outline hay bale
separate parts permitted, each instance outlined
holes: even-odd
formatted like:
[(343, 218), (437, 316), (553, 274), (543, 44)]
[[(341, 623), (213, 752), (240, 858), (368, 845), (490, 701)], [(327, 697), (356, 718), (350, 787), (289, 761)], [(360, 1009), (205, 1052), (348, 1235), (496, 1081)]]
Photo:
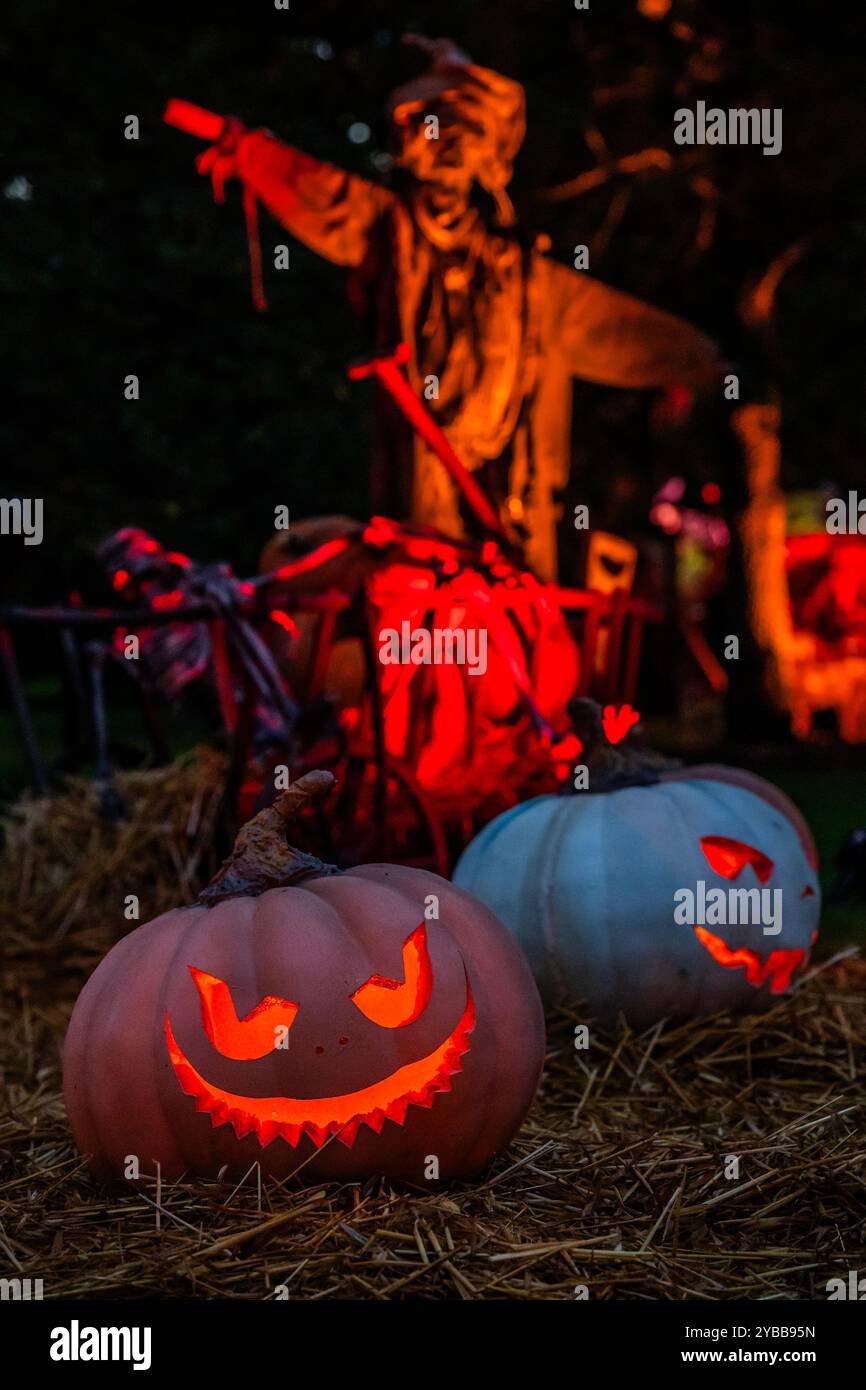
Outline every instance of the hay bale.
[(56, 966), (76, 955), (94, 966), (115, 941), (139, 923), (124, 915), (125, 898), (134, 894), (139, 900), (139, 921), (146, 921), (172, 906), (192, 901), (220, 861), (213, 844), (225, 783), (224, 758), (204, 746), (162, 769), (117, 773), (114, 784), (127, 816), (113, 821), (101, 813), (101, 788), (90, 779), (69, 776), (57, 793), (39, 799), (26, 794), (11, 807), (2, 822), (4, 844), (0, 860), (0, 917), (7, 959), (18, 959), (25, 970), (43, 952)]

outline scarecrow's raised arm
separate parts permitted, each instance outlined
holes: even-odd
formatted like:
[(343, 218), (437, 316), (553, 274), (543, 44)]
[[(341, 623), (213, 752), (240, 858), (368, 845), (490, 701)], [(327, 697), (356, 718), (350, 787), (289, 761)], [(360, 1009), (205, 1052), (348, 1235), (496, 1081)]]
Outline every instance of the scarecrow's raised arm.
[(708, 388), (719, 382), (726, 366), (714, 343), (686, 321), (556, 263), (547, 262), (550, 347), (560, 351), (572, 376), (601, 384), (630, 388), (654, 388), (680, 384), (695, 388)]
[(263, 132), (257, 131), (244, 136), (238, 151), (238, 175), (268, 209), (291, 233), (317, 253), (340, 265), (353, 266), (360, 264), (366, 252), (370, 228), (392, 200), (387, 190), (329, 164), (319, 161)]
[(218, 140), (197, 160), (200, 172), (211, 175), (217, 192), (228, 178), (237, 178), (292, 234), (317, 253), (335, 263), (348, 266), (360, 265), (366, 252), (370, 228), (390, 203), (392, 194), (366, 180), (311, 157), (262, 130), (248, 131), (239, 121), (229, 117)]

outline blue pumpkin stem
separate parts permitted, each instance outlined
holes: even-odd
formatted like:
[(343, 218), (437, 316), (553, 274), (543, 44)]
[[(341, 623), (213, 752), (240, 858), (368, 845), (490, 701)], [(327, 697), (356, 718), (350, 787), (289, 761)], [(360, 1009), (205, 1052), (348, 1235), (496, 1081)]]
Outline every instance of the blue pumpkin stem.
[[(641, 725), (635, 725), (618, 745), (612, 745), (605, 735), (602, 720), (602, 710), (598, 702), (588, 697), (576, 696), (569, 702), (567, 709), (573, 728), (583, 747), (582, 758), (588, 770), (588, 792), (604, 793), (635, 786), (652, 786), (663, 780), (665, 774), (682, 766), (682, 761), (668, 758), (642, 745), (635, 734)], [(560, 788), (560, 795), (581, 795), (573, 783), (573, 779), (567, 777)]]

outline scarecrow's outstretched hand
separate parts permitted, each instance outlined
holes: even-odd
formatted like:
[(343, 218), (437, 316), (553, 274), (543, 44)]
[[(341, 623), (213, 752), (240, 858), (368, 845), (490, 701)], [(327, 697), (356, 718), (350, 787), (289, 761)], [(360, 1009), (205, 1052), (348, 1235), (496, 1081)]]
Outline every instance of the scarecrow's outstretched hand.
[(228, 116), (218, 140), (197, 157), (196, 164), (199, 174), (210, 175), (214, 188), (216, 201), (223, 202), (222, 192), (225, 183), (230, 179), (238, 176), (237, 158), (239, 146), (242, 139), (248, 132), (243, 123), (236, 117)]
[(402, 40), (404, 44), (418, 48), (425, 52), (430, 59), (431, 67), (437, 71), (451, 67), (462, 67), (470, 65), (472, 60), (452, 39), (445, 37), (434, 39), (412, 32), (403, 33)]

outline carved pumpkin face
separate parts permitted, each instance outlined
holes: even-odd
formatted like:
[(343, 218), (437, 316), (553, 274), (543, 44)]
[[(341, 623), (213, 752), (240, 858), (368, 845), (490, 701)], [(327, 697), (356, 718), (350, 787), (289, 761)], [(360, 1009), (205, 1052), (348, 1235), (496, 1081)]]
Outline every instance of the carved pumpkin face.
[[(744, 946), (732, 948), (725, 939), (704, 925), (692, 924), (695, 935), (716, 962), (725, 968), (743, 970), (748, 984), (756, 988), (766, 985), (774, 995), (784, 993), (791, 985), (794, 974), (805, 966), (808, 959), (808, 948), (767, 948), (766, 953)], [(701, 837), (700, 843), (708, 864), (715, 874), (729, 883), (739, 881), (749, 866), (759, 885), (774, 895), (771, 901), (762, 894), (761, 899), (755, 899), (753, 887), (742, 886), (749, 899), (739, 896), (736, 901), (767, 902), (772, 914), (778, 906), (778, 930), (782, 931), (783, 889), (773, 888), (775, 866), (773, 860), (755, 847), (724, 836), (710, 835)], [(817, 893), (811, 871), (800, 893), (800, 899), (816, 898)], [(731, 899), (720, 899), (718, 909)], [(810, 947), (817, 936), (817, 927), (810, 941)]]
[[(131, 933), (113, 948), (85, 987), (70, 1023), (64, 1061), (66, 1100), (76, 1138), (100, 1177), (117, 1180), (128, 1154), (139, 1154), (143, 1171), (159, 1160), (163, 1176), (193, 1173), (240, 1178), (259, 1162), (263, 1173), (281, 1180), (303, 1164), (305, 1179), (387, 1177), (424, 1184), (432, 1155), (442, 1179), (479, 1173), (511, 1138), (532, 1100), (543, 1060), (544, 1032), (540, 1000), (522, 953), (486, 907), (432, 873), (399, 866), (374, 864), (249, 896), (172, 911)], [(438, 902), (438, 916), (424, 916), (431, 897)]]
[(471, 844), (455, 868), (454, 880), (486, 901), (522, 943), (545, 998), (585, 999), (595, 1016), (612, 1021), (621, 1011), (635, 1027), (666, 1017), (689, 1017), (723, 1009), (756, 1010), (786, 990), (806, 964), (821, 914), (814, 844), (800, 814), (783, 794), (757, 776), (711, 765), (664, 774), (658, 783), (597, 793), (537, 798), (498, 817)]
[[(425, 922), (408, 934), (402, 946), (402, 979), (373, 974), (347, 997), (357, 1011), (345, 1024), (347, 1032), (333, 1039), (338, 1014), (333, 1001), (319, 1002), (304, 1038), (299, 1027), (294, 1049), (302, 1055), (294, 1067), (290, 1054), (300, 1004), (268, 994), (240, 1018), (228, 982), (192, 966), (188, 969), (200, 997), (203, 1030), (218, 1056), (237, 1062), (261, 1061), (273, 1052), (284, 1062), (274, 1070), (298, 1075), (297, 1085), (303, 1085), (303, 1072), (314, 1078), (317, 1066), (324, 1081), (334, 1070), (325, 1060), (329, 1047), (343, 1073), (356, 1071), (351, 1065), (353, 1039), (360, 1057), (376, 1049), (376, 1038), (366, 1039), (363, 1018), (379, 1029), (404, 1029), (417, 1022), (429, 1005), (435, 983)], [(168, 1053), (181, 1090), (195, 1099), (197, 1109), (211, 1114), (213, 1125), (230, 1124), (239, 1140), (254, 1132), (263, 1148), (278, 1138), (295, 1148), (304, 1134), (319, 1148), (332, 1136), (351, 1149), (362, 1123), (378, 1134), (387, 1119), (401, 1125), (410, 1106), (430, 1107), (437, 1093), (451, 1090), (451, 1078), (462, 1070), (462, 1056), (469, 1051), (476, 1019), (473, 995), (463, 966), (465, 985), (459, 1016), (450, 1032), (430, 1051), (365, 1084), (341, 1093), (306, 1096), (237, 1094), (215, 1085), (198, 1072), (176, 1041), (168, 1013), (165, 1020)], [(455, 974), (458, 961), (441, 962), (443, 974)], [(258, 1068), (248, 1073), (256, 1083)], [(314, 1061), (303, 1057), (311, 1048)], [(319, 1035), (329, 1042), (313, 1043)]]

